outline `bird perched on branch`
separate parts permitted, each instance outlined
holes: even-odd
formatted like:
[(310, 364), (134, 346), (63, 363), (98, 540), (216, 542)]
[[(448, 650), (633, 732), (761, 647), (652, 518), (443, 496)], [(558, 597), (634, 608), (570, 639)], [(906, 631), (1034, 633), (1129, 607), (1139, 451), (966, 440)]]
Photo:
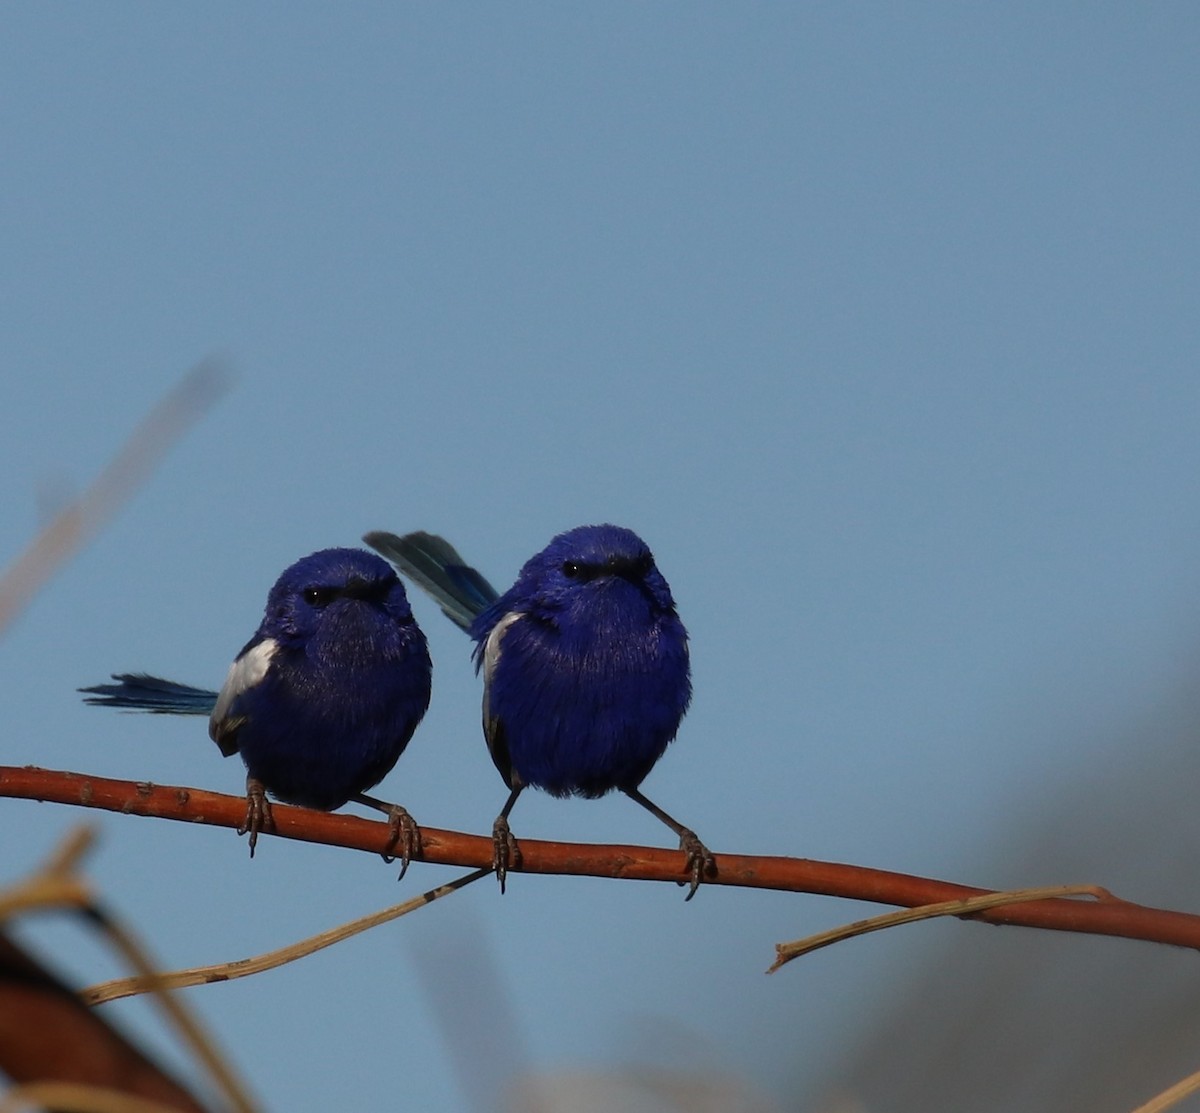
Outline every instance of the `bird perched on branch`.
[(475, 640), (474, 662), (484, 678), (483, 728), (492, 759), (511, 792), (493, 827), (494, 866), (503, 890), (507, 870), (520, 859), (507, 819), (522, 790), (531, 785), (557, 796), (597, 797), (618, 789), (657, 817), (680, 836), (693, 896), (703, 877), (715, 872), (715, 860), (697, 836), (644, 796), (638, 788), (674, 737), (691, 698), (687, 636), (667, 584), (646, 544), (633, 531), (611, 525), (582, 526), (560, 534), (525, 564), (513, 586), (502, 596), (442, 538), (422, 531), (401, 536), (383, 532), (368, 533), (363, 540), (434, 597), (447, 616)]
[(425, 637), (415, 621), (403, 585), (390, 565), (362, 549), (338, 548), (315, 552), (285, 569), (269, 593), (265, 613), (257, 632), (233, 661), (221, 692), (195, 688), (145, 674), (117, 674), (113, 682), (82, 689), (91, 704), (159, 713), (209, 715), (209, 734), (226, 757), (239, 752), (246, 766), (247, 816), (241, 833), (248, 831), (251, 857), (260, 831), (273, 826), (266, 792), (283, 801), (326, 811), (354, 800), (388, 813), (404, 867), (419, 848), (419, 829), (405, 810), (364, 794), (394, 767), (426, 710), (430, 699), (431, 662)]

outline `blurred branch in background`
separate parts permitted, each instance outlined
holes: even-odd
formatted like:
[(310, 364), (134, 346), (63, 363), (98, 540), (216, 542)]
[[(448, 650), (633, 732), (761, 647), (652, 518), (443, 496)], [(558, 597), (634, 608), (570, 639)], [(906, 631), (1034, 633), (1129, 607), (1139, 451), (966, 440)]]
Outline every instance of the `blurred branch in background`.
[(531, 1057), (522, 1038), (521, 1019), (490, 944), (486, 924), (470, 910), (460, 908), (452, 923), (445, 916), (437, 924), (419, 924), (406, 935), (431, 1022), (438, 1028), (452, 1063), (459, 1088), (471, 1113), (492, 1113), (510, 1106), (505, 1097), (512, 1094), (515, 1079), (526, 1073)]
[[(899, 963), (908, 976), (873, 1010), (857, 1034), (848, 1031), (839, 1057), (813, 1091), (796, 1097), (796, 1107), (824, 1113), (920, 1113), (952, 1106), (957, 1113), (1117, 1113), (1170, 1107), (1161, 1102), (1183, 1097), (1176, 1084), (1200, 1066), (1200, 972), (1193, 956), (1171, 948), (1131, 948), (1104, 938), (1080, 939), (1006, 932), (939, 934), (931, 924), (924, 951)], [(1105, 884), (1148, 901), (1197, 904), (1200, 899), (1200, 811), (1194, 802), (1200, 778), (1200, 698), (1192, 684), (1101, 728), (1086, 726), (1096, 759), (1030, 815), (1004, 829), (1005, 837), (978, 866), (1003, 881), (1102, 876)], [(1175, 1108), (1199, 1109), (1194, 1095)], [(1142, 1106), (1158, 1090), (1161, 1098)]]
[(1200, 1072), (1196, 1072), (1175, 1085), (1162, 1092), (1146, 1103), (1131, 1112), (1133, 1113), (1162, 1113), (1175, 1107), (1186, 1098), (1200, 1091)]
[[(870, 868), (798, 858), (718, 854), (718, 875), (704, 883), (800, 892), (911, 907), (991, 895), (991, 890)], [(239, 829), (245, 818), (245, 798), (189, 788), (152, 785), (36, 768), (0, 766), (0, 795)], [(1121, 900), (1097, 889), (1098, 900), (1051, 899), (998, 907), (971, 914), (971, 920), (1122, 937), (1200, 949), (1200, 916), (1140, 905)], [(521, 872), (683, 882), (686, 868), (680, 851), (621, 845), (574, 844), (523, 839)], [(273, 810), (276, 836), (376, 853), (386, 853), (391, 831), (386, 823), (278, 804)], [(423, 826), (421, 851), (413, 861), (486, 869), (492, 863), (492, 838)]]
[[(637, 1067), (604, 1071), (579, 1069), (541, 1072), (523, 1077), (515, 1086), (513, 1099), (506, 1108), (507, 1113), (643, 1113), (784, 1113), (783, 1109), (759, 1092), (752, 1081), (714, 1068), (677, 1071)], [(861, 1113), (848, 1108), (844, 1113)]]
[[(76, 994), (11, 939), (0, 932), (0, 1069), (18, 1085), (4, 1096), (0, 1109), (67, 1109), (138, 1113), (165, 1110), (205, 1113), (207, 1108), (102, 1018), (86, 1007)], [(0, 632), (6, 629), (54, 573), (111, 519), (131, 495), (148, 479), (167, 452), (227, 389), (229, 377), (224, 362), (210, 358), (191, 368), (138, 425), (119, 452), (84, 493), (55, 516), (26, 549), (0, 575)], [(56, 855), (32, 878), (0, 893), (0, 921), (33, 911), (73, 911), (102, 932), (142, 975), (155, 971), (131, 933), (103, 908), (75, 868), (92, 840), (88, 831), (70, 835)], [(252, 1113), (254, 1106), (196, 1021), (176, 999), (158, 993), (156, 999), (222, 1089), (230, 1110)]]
[(138, 1097), (154, 1102), (154, 1107), (192, 1113), (207, 1113), (208, 1109), (104, 1020), (95, 1014), (66, 986), (4, 934), (0, 932), (0, 1068), (18, 1087), (5, 1097), (4, 1108), (26, 1108), (26, 1101), (38, 1108), (65, 1108), (56, 1101), (67, 1095), (57, 1088), (69, 1084), (74, 1101), (68, 1108), (81, 1108), (77, 1102), (90, 1091)]
[[(4, 934), (0, 932), (0, 1069), (17, 1085), (0, 1108), (106, 1109), (128, 1111), (159, 1109), (204, 1113), (209, 1109), (112, 1026), (89, 1009), (78, 995)], [(154, 977), (155, 967), (130, 930), (99, 902), (86, 878), (77, 872), (77, 865), (93, 840), (89, 829), (73, 831), (50, 860), (30, 878), (0, 892), (0, 921), (33, 912), (73, 912), (98, 929), (142, 976)], [(187, 1044), (223, 1092), (228, 1108), (239, 1113), (253, 1113), (255, 1108), (243, 1087), (199, 1024), (177, 998), (161, 992), (154, 997)]]
[(98, 532), (140, 486), (144, 484), (170, 448), (197, 422), (227, 390), (230, 377), (225, 363), (212, 357), (193, 367), (139, 424), (123, 447), (85, 492), (56, 515), (20, 556), (0, 574), (0, 632), (4, 631), (58, 568)]

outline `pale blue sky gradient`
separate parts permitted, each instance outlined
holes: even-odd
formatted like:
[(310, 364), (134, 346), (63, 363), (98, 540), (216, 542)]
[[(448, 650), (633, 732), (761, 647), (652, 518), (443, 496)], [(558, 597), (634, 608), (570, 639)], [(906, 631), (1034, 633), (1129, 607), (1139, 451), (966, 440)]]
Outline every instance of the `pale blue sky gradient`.
[[(501, 588), (556, 531), (606, 519), (637, 529), (653, 547), (692, 635), (696, 700), (678, 739), (644, 788), (716, 849), (828, 858), (976, 882), (988, 848), (1064, 783), (1113, 756), (1108, 723), (1196, 671), (1200, 608), (1198, 13), (1188, 4), (1137, 5), (235, 5), (200, 7), (10, 5), (0, 40), (0, 287), (4, 556), (15, 554), (40, 525), (42, 500), (87, 483), (176, 376), (212, 350), (229, 354), (237, 386), (111, 527), (56, 580), (5, 638), (6, 761), (239, 792), (242, 767), (221, 759), (198, 721), (107, 715), (81, 705), (74, 688), (138, 667), (212, 687), (258, 622), (268, 586), (292, 559), (377, 529), (443, 532)], [(491, 883), (285, 971), (191, 994), (271, 1109), (466, 1109), (417, 967), (454, 933), (493, 956), (528, 1069), (693, 1062), (741, 1073), (779, 1099), (802, 1093), (839, 1041), (876, 1013), (915, 936), (863, 939), (765, 979), (774, 944), (872, 911), (817, 898), (709, 890), (687, 905), (672, 886), (514, 876), (503, 900)], [(266, 840), (253, 864), (232, 833), (96, 815), (104, 839), (92, 865), (108, 900), (135, 918), (169, 966), (252, 955), (415, 893), (451, 874), (417, 864), (401, 886), (376, 858)], [(435, 655), (434, 707), (381, 792), (430, 825), (486, 832), (506, 793), (483, 748), (468, 641), (422, 598), (415, 602)], [(518, 836), (663, 843), (661, 827), (626, 801), (564, 802), (529, 795), (513, 817)], [(78, 813), (0, 801), (6, 879), (36, 863)], [(40, 922), (31, 932), (82, 982), (107, 973), (74, 931)], [(463, 977), (454, 992), (468, 1013), (488, 1006)], [(138, 1006), (113, 1010), (149, 1031)]]

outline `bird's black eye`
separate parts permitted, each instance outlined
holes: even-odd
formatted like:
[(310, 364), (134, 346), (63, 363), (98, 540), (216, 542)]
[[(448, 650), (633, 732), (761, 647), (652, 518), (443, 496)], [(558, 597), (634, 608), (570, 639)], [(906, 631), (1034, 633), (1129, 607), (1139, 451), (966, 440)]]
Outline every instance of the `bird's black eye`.
[(571, 560), (563, 561), (562, 567), (562, 571), (565, 576), (572, 579), (577, 578), (580, 574), (581, 570), (581, 566), (578, 562)]
[(337, 590), (329, 587), (311, 587), (303, 590), (303, 599), (308, 605), (319, 608), (327, 606), (337, 595)]

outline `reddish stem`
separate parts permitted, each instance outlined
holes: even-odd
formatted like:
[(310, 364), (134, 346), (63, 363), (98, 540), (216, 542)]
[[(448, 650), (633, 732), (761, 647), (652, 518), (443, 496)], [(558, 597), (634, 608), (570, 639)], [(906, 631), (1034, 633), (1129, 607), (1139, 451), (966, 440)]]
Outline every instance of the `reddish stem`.
[[(0, 796), (37, 800), (236, 829), (245, 821), (246, 799), (198, 789), (137, 783), (32, 767), (0, 767)], [(903, 907), (911, 907), (985, 894), (987, 889), (858, 866), (787, 857), (716, 854), (717, 875), (704, 883), (752, 887), (841, 897)], [(986, 922), (1115, 936), (1200, 949), (1200, 916), (1143, 906), (1109, 896), (1100, 900), (1052, 899), (998, 908), (970, 917)], [(677, 882), (686, 880), (685, 863), (680, 851), (637, 846), (578, 844), (521, 839), (521, 873), (578, 875)], [(388, 823), (276, 804), (272, 809), (276, 836), (376, 853), (386, 851), (391, 835)], [(479, 836), (421, 826), (421, 851), (414, 861), (481, 869), (492, 864), (493, 843), (490, 836)]]

